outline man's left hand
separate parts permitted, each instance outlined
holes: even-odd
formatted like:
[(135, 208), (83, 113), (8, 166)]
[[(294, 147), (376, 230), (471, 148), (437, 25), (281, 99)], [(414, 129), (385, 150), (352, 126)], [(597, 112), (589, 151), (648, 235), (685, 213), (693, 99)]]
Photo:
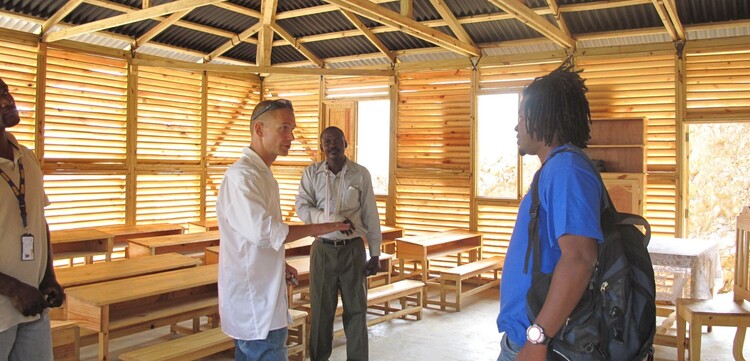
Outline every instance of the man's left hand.
[(351, 227), (349, 229), (344, 231), (339, 231), (342, 233), (347, 236), (351, 236), (354, 232), (356, 229), (356, 228), (351, 220), (347, 218), (346, 217), (343, 221), (343, 223), (347, 224)]
[(49, 307), (60, 307), (65, 299), (65, 294), (63, 289), (59, 283), (54, 279), (49, 280), (45, 278), (40, 285), (39, 289), (45, 296)]
[(379, 257), (380, 256), (372, 256), (368, 261), (366, 265), (365, 271), (365, 275), (368, 276), (376, 275), (380, 268)]

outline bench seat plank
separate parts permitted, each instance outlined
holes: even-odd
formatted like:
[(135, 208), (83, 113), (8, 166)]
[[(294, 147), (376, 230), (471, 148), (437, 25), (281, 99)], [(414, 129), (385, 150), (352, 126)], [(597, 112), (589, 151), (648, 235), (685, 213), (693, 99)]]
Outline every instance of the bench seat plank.
[[(440, 272), (440, 303), (441, 310), (451, 307), (456, 309), (456, 311), (461, 311), (461, 306), (462, 298), (485, 290), (500, 285), (500, 280), (497, 273), (502, 269), (504, 262), (504, 256), (495, 256), (454, 267)], [(463, 290), (463, 282), (474, 277), (479, 277), (486, 272), (494, 272), (494, 278), (487, 282), (481, 283), (478, 279), (478, 285), (470, 290)], [(455, 292), (455, 302), (449, 302), (447, 299), (447, 292)]]

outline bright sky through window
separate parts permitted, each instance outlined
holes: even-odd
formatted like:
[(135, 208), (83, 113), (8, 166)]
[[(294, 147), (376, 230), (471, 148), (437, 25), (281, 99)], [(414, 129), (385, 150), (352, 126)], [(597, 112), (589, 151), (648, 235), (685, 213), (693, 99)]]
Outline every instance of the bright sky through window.
[(358, 109), (357, 162), (367, 168), (371, 174), (375, 194), (388, 194), (389, 158), (390, 128), (390, 100), (358, 101)]

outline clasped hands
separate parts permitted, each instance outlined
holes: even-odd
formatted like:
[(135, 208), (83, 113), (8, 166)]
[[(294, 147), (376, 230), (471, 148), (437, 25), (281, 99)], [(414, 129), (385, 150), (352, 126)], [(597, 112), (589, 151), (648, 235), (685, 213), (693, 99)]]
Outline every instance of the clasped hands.
[(14, 307), (25, 316), (33, 316), (42, 313), (45, 308), (50, 307), (60, 307), (65, 299), (65, 295), (63, 290), (59, 283), (55, 280), (48, 280), (45, 278), (37, 289), (29, 285), (19, 281), (16, 286), (16, 290), (10, 298)]

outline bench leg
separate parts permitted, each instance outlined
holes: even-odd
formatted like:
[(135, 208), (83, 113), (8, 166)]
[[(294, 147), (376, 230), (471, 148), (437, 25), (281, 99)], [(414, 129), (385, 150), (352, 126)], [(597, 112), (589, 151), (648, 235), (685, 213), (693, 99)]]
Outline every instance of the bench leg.
[(441, 310), (445, 310), (446, 308), (446, 286), (447, 288), (446, 281), (444, 277), (445, 276), (441, 276), (440, 281), (440, 304)]

